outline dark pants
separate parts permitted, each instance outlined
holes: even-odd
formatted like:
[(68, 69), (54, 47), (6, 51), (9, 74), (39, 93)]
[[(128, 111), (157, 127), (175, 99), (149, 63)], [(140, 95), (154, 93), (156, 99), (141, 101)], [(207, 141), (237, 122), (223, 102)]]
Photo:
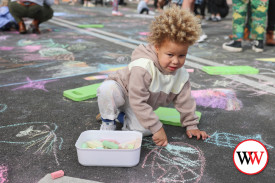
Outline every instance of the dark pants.
[(267, 30), (269, 30), (274, 31), (275, 29), (275, 0), (270, 0), (269, 2), (268, 13), (268, 17)]
[(51, 7), (45, 4), (43, 5), (45, 6), (36, 5), (28, 6), (24, 6), (20, 4), (19, 5), (16, 1), (14, 2), (10, 2), (9, 5), (9, 10), (11, 14), (14, 18), (17, 23), (18, 23), (23, 20), (21, 19), (24, 17), (26, 17), (38, 20), (40, 24), (41, 23), (44, 22), (52, 18), (53, 14), (53, 11)]

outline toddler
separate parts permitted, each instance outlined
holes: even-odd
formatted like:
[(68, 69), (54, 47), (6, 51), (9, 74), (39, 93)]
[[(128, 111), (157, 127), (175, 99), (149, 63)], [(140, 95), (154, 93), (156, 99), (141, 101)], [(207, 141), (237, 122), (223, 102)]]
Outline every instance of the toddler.
[(131, 63), (125, 68), (118, 71), (107, 78), (97, 90), (99, 110), (101, 114), (102, 121), (101, 130), (115, 130), (117, 121), (124, 122), (122, 117), (125, 112), (124, 124), (122, 130), (133, 130), (142, 132), (144, 136), (153, 134), (152, 138), (156, 145), (161, 146), (166, 146), (168, 142), (164, 128), (158, 117), (154, 112), (159, 106), (167, 106), (172, 102), (180, 114), (180, 120), (183, 127), (186, 127), (186, 132), (188, 137), (196, 136), (198, 140), (199, 138), (205, 139), (209, 137), (207, 133), (198, 129), (198, 118), (195, 114), (196, 104), (194, 100), (191, 96), (191, 89), (188, 72), (183, 66), (187, 55), (188, 47), (196, 42), (200, 35), (201, 30), (197, 19), (191, 13), (173, 5), (171, 8), (167, 9), (152, 22), (150, 34), (148, 38), (149, 45), (140, 45), (133, 51)]

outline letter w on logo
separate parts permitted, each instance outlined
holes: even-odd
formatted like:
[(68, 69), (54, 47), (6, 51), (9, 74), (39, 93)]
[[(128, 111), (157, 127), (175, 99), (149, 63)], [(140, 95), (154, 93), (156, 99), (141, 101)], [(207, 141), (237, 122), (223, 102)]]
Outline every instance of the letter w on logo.
[[(263, 154), (265, 152), (261, 151), (260, 152), (261, 154), (259, 159), (257, 152), (258, 151), (252, 152), (250, 152), (242, 151), (243, 155), (243, 157), (241, 157), (241, 151), (237, 151), (238, 156), (240, 160), (241, 164), (242, 165), (244, 161), (245, 160), (248, 165), (251, 159), (252, 165), (253, 165), (255, 161), (255, 158), (258, 164), (258, 166), (260, 162)], [(255, 154), (253, 159), (252, 155), (253, 153)], [(247, 155), (248, 152), (248, 157)]]

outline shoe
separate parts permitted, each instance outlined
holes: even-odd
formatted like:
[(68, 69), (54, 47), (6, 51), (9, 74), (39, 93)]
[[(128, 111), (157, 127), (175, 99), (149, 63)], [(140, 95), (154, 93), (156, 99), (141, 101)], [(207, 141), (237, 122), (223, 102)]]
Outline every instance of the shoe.
[(207, 35), (206, 34), (203, 34), (199, 36), (201, 37), (195, 42), (199, 43), (203, 42), (206, 38), (207, 40)]
[(101, 130), (105, 130), (114, 131), (116, 128), (116, 122), (114, 120), (110, 120), (101, 118), (102, 119), (102, 123), (100, 129)]
[(272, 30), (268, 30), (266, 33), (266, 45), (271, 46), (275, 46), (275, 38), (274, 31)]
[(123, 14), (121, 12), (117, 11), (112, 11), (112, 15), (115, 16), (123, 16)]
[(221, 22), (221, 17), (219, 16), (215, 16), (213, 21), (219, 22), (220, 20)]
[(24, 21), (20, 21), (18, 24), (19, 28), (19, 33), (22, 34), (26, 34), (27, 33)]
[(39, 21), (37, 20), (33, 20), (33, 21), (30, 25), (31, 32), (33, 33), (40, 34), (39, 25)]
[(253, 50), (258, 53), (259, 52), (263, 52), (264, 48), (263, 40), (256, 40), (252, 42), (252, 50)]
[(224, 43), (222, 47), (224, 49), (231, 52), (241, 52), (243, 50), (242, 47), (242, 42), (240, 41), (236, 41), (234, 40), (228, 43)]
[(96, 117), (97, 121), (99, 121), (99, 117), (101, 119), (102, 123), (100, 129), (101, 130), (112, 130), (112, 131), (117, 129), (121, 129), (124, 123), (125, 115), (125, 113), (124, 112), (120, 112), (116, 119), (113, 120), (103, 119), (99, 113)]

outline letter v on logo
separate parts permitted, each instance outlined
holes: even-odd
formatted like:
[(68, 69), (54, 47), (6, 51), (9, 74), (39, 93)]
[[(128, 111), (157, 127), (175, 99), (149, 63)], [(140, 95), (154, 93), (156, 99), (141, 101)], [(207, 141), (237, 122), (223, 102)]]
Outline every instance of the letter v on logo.
[(245, 174), (252, 175), (260, 173), (266, 166), (268, 162), (268, 153), (266, 147), (260, 142), (256, 140), (252, 139), (248, 139), (243, 141), (237, 145), (234, 151), (233, 156), (233, 160), (236, 167), (239, 171)]

